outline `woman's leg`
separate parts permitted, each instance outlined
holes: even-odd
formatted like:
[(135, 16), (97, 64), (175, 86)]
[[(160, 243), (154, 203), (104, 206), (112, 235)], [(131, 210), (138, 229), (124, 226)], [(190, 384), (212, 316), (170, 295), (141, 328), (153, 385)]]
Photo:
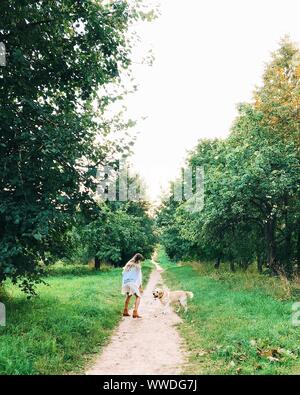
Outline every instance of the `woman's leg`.
[(135, 305), (135, 309), (137, 312), (140, 304), (140, 302), (141, 298), (137, 296), (136, 295)]
[(138, 314), (138, 310), (140, 303), (141, 298), (139, 296), (135, 295), (136, 297), (134, 310), (133, 314), (133, 318), (141, 318)]
[(124, 309), (123, 316), (130, 316), (129, 311), (128, 313), (129, 304), (131, 297), (131, 295), (127, 295), (127, 296), (125, 300), (125, 305)]

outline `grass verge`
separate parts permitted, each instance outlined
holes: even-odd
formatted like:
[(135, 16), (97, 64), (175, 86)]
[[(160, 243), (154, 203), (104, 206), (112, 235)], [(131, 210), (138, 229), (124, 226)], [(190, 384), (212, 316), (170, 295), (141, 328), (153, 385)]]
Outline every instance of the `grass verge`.
[[(2, 300), (5, 304), (7, 320), (5, 327), (0, 327), (0, 374), (17, 375), (53, 374), (79, 373), (83, 371), (88, 361), (108, 342), (114, 328), (119, 322), (123, 305), (123, 297), (120, 293), (121, 281), (121, 269), (104, 267), (100, 272), (96, 272), (84, 266), (58, 265), (50, 269), (50, 274), (46, 280), (49, 285), (38, 285), (39, 296), (30, 300), (16, 287), (9, 284), (5, 284), (5, 292), (2, 296)], [(153, 265), (148, 260), (143, 267), (144, 282), (147, 282)]]
[(189, 360), (184, 373), (194, 374), (300, 374), (300, 368), (299, 360), (300, 354), (300, 327), (293, 326), (291, 321), (293, 298), (285, 292), (285, 286), (280, 279), (274, 279), (254, 273), (229, 273), (222, 270), (217, 273), (206, 265), (196, 264), (176, 264), (171, 262), (161, 248), (157, 257), (161, 265), (165, 268), (164, 277), (170, 289), (182, 289), (194, 292), (194, 297), (189, 304), (189, 310), (187, 314), (182, 313), (183, 323), (178, 327), (186, 343), (189, 354)]

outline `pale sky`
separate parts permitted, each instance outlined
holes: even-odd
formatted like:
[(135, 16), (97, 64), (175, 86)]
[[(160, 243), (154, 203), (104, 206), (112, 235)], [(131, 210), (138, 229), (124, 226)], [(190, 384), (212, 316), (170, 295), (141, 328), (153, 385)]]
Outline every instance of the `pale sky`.
[(160, 4), (161, 16), (152, 23), (141, 23), (134, 27), (141, 37), (141, 42), (133, 57), (137, 59), (145, 54), (150, 47), (154, 51), (155, 61), (152, 67), (140, 64), (134, 64), (134, 74), (139, 86), (138, 92), (128, 98), (126, 102), (129, 116), (135, 118), (148, 117), (145, 121), (139, 122), (134, 131), (139, 133), (132, 160), (137, 170), (147, 183), (150, 197), (155, 200), (160, 194), (161, 187), (166, 189), (169, 181), (175, 178), (188, 150), (192, 149), (200, 138), (226, 137), (236, 114), (236, 104), (251, 99), (254, 86), (260, 83), (265, 63), (270, 60), (270, 52), (277, 49), (279, 40), (288, 33), (294, 41), (300, 42), (300, 0), (156, 0)]

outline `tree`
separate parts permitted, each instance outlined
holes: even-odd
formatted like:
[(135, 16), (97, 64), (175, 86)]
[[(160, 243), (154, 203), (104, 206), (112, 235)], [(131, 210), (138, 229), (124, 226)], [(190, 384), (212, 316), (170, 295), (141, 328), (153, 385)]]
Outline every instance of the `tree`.
[(142, 202), (131, 202), (101, 203), (99, 212), (95, 219), (84, 224), (77, 225), (69, 235), (68, 240), (68, 257), (75, 261), (86, 262), (94, 258), (96, 264), (95, 267), (99, 269), (101, 262), (104, 262), (115, 265), (124, 265), (135, 253), (139, 252), (143, 254), (146, 258), (150, 258), (153, 251), (156, 239), (154, 235), (153, 222), (148, 213), (149, 208), (147, 203)]
[(264, 234), (268, 266), (275, 272), (281, 266), (286, 272), (291, 272), (294, 259), (294, 248), (289, 240), (282, 236), (286, 234), (291, 236), (295, 229), (295, 219), (299, 213), (299, 205), (297, 208), (297, 199), (299, 192), (299, 183), (300, 179), (298, 150), (294, 141), (283, 141), (280, 135), (269, 133), (269, 129), (263, 126), (264, 115), (250, 108), (246, 108), (242, 113), (240, 118), (236, 124), (231, 143), (241, 146), (241, 140), (248, 145), (245, 151), (248, 159), (244, 156), (241, 170), (246, 165), (243, 176), (248, 189), (244, 191), (244, 197), (248, 195), (248, 212), (255, 213), (252, 217), (262, 230)]
[[(89, 193), (94, 189), (93, 177), (96, 165), (107, 157), (113, 148), (104, 142), (109, 126), (98, 121), (108, 104), (116, 98), (108, 94), (99, 95), (100, 89), (110, 83), (119, 83), (121, 71), (130, 66), (130, 43), (127, 38), (128, 26), (140, 16), (139, 9), (125, 1), (100, 2), (91, 0), (19, 1), (3, 0), (1, 4), (0, 41), (5, 44), (7, 56), (7, 66), (0, 68), (0, 227), (0, 284), (9, 276), (15, 283), (20, 279), (23, 290), (32, 291), (32, 283), (37, 281), (42, 271), (42, 266), (54, 260), (53, 253), (61, 247), (63, 235), (70, 226), (79, 207), (83, 210), (94, 204)], [(95, 101), (98, 97), (98, 110), (95, 109)], [(101, 139), (96, 139), (101, 134)]]
[[(187, 161), (188, 166), (205, 166), (205, 205), (203, 211), (193, 214), (185, 212), (183, 203), (172, 210), (173, 202), (165, 203), (159, 215), (165, 217), (165, 213), (169, 212), (168, 221), (173, 227), (176, 223), (176, 233), (171, 233), (167, 224), (163, 225), (161, 241), (167, 246), (173, 245), (172, 255), (187, 258), (214, 261), (217, 268), (222, 260), (230, 261), (232, 271), (237, 265), (246, 268), (256, 259), (259, 271), (263, 271), (263, 262), (272, 273), (284, 273), (292, 276), (296, 262), (300, 268), (300, 230), (299, 226), (300, 208), (300, 157), (299, 152), (300, 120), (299, 116), (300, 94), (299, 86), (300, 54), (299, 49), (285, 38), (282, 43), (280, 49), (273, 54), (272, 62), (266, 67), (263, 86), (256, 89), (254, 103), (239, 105), (239, 114), (234, 123), (230, 136), (225, 140), (202, 140), (190, 154)], [(183, 254), (182, 245), (188, 246)]]
[(264, 115), (261, 119), (261, 124), (268, 129), (269, 133), (275, 135), (279, 136), (286, 142), (294, 141), (300, 148), (300, 88), (299, 82), (300, 76), (300, 49), (287, 36), (281, 40), (279, 49), (273, 53), (271, 62), (266, 66), (263, 78), (263, 86), (256, 88), (254, 99), (254, 108)]

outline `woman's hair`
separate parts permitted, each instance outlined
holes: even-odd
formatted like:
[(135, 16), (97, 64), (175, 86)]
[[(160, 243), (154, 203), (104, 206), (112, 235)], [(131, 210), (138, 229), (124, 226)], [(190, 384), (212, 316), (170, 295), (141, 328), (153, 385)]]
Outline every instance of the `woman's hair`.
[(123, 271), (128, 271), (135, 267), (137, 268), (140, 267), (140, 262), (144, 260), (145, 258), (140, 253), (136, 253), (133, 258), (124, 266)]
[(141, 261), (145, 261), (143, 260), (145, 259), (142, 254), (138, 253), (137, 254), (136, 253), (132, 259), (135, 263), (137, 263)]

